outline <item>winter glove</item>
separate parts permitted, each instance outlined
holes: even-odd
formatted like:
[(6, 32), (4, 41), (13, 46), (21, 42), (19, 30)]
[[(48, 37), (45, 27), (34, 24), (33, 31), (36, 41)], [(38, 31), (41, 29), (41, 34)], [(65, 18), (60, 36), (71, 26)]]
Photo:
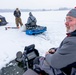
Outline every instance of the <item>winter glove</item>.
[(56, 52), (57, 48), (51, 48), (51, 50), (50, 48), (48, 52), (51, 54), (54, 54)]

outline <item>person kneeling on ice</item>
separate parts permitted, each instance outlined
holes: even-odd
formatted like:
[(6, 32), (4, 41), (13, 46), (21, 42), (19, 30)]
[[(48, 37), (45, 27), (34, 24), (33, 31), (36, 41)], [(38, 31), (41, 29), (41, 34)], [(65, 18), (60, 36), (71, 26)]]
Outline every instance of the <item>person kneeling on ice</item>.
[[(76, 75), (71, 73), (74, 73), (72, 68), (76, 68), (76, 8), (73, 9), (72, 9), (67, 13), (66, 18), (65, 25), (67, 33), (65, 34), (67, 35), (61, 43), (59, 47), (57, 48), (51, 48), (47, 53), (46, 51), (45, 57), (39, 57), (35, 58), (33, 67), (33, 71), (36, 72), (37, 72), (38, 75), (40, 74), (43, 75), (48, 75), (46, 74), (51, 75)], [(27, 74), (28, 75), (28, 69), (24, 74), (25, 75)], [(30, 75), (36, 75), (34, 74), (29, 74)]]
[(31, 27), (36, 27), (37, 20), (36, 19), (32, 14), (33, 13), (29, 12), (29, 16), (26, 24), (25, 23), (26, 29), (27, 29)]

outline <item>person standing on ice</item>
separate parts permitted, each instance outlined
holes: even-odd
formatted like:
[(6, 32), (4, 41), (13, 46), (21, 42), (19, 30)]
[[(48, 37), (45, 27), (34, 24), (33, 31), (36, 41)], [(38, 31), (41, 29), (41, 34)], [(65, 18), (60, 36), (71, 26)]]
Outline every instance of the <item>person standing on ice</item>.
[(14, 10), (15, 22), (17, 27), (19, 28), (19, 23), (21, 27), (23, 25), (22, 21), (20, 17), (21, 17), (21, 13), (19, 9), (20, 8), (16, 8), (15, 12)]

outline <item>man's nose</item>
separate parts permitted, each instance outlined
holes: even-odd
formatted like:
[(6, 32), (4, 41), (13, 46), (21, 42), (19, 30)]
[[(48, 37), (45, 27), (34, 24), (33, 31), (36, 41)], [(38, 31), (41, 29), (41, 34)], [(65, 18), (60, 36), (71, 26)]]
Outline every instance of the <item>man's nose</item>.
[(66, 20), (65, 25), (68, 26), (69, 24), (68, 20), (67, 22)]

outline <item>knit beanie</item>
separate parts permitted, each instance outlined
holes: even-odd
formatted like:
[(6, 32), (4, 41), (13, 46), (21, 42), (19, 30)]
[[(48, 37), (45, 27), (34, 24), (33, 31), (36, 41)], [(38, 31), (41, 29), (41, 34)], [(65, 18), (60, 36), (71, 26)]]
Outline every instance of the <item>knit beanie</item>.
[(72, 9), (67, 13), (66, 17), (67, 16), (71, 16), (75, 18), (76, 18), (76, 7)]

